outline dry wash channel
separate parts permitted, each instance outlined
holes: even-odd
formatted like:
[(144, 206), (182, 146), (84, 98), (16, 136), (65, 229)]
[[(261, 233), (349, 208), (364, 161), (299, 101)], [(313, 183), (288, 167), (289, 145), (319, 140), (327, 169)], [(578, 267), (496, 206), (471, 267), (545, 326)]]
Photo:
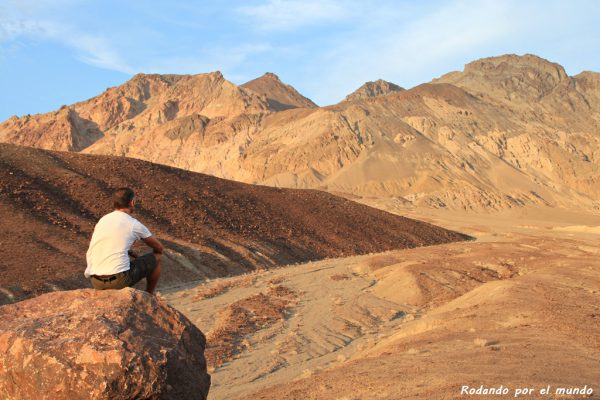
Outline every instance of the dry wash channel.
[[(597, 301), (600, 291), (600, 269), (597, 259), (600, 249), (591, 241), (520, 236), (500, 242), (467, 242), (320, 261), (212, 281), (191, 289), (166, 294), (167, 300), (209, 333), (207, 353), (213, 377), (212, 395), (216, 398), (281, 399), (327, 399), (456, 398), (463, 384), (474, 386), (501, 383), (513, 387), (520, 385), (581, 385), (599, 382), (600, 361), (600, 312)], [(244, 315), (246, 323), (241, 325), (236, 315)]]

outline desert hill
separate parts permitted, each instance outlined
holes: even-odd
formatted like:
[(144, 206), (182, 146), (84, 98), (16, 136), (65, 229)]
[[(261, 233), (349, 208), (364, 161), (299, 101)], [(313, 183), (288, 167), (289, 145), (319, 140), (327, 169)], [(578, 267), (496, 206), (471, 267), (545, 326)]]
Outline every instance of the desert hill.
[(345, 98), (346, 101), (360, 100), (362, 99), (374, 97), (387, 95), (396, 92), (405, 90), (405, 89), (393, 83), (384, 80), (380, 79), (376, 81), (371, 81), (367, 82)]
[(267, 73), (262, 76), (246, 83), (240, 86), (263, 95), (267, 98), (269, 106), (272, 110), (279, 111), (294, 108), (314, 108), (318, 107), (314, 102), (300, 94), (296, 89), (289, 85), (284, 84), (277, 75), (271, 73)]
[(467, 236), (424, 223), (394, 215), (316, 190), (294, 190), (244, 184), (133, 159), (49, 151), (4, 144), (0, 144), (0, 218), (3, 226), (0, 238), (4, 256), (1, 261), (0, 302), (17, 300), (43, 291), (88, 286), (82, 275), (85, 268), (85, 254), (94, 225), (101, 216), (111, 211), (110, 196), (115, 188), (126, 185), (137, 191), (140, 204), (135, 214), (164, 242), (168, 250), (163, 285), (168, 286), (200, 279), (237, 274), (257, 269), (324, 258), (464, 240)]
[[(559, 65), (535, 56), (506, 55), (478, 60), (468, 64), (463, 72), (453, 72), (431, 82), (408, 90), (316, 108), (301, 102), (295, 92), (268, 74), (240, 87), (226, 81), (220, 73), (185, 76), (159, 75), (138, 75), (130, 81), (95, 98), (63, 108), (53, 113), (10, 119), (0, 125), (0, 141), (36, 147), (132, 157), (244, 182), (295, 188), (316, 188), (368, 201), (384, 199), (404, 206), (488, 211), (528, 206), (576, 208), (597, 212), (600, 208), (599, 126), (600, 122), (600, 73), (587, 72), (571, 77)], [(302, 107), (283, 110), (276, 104)]]

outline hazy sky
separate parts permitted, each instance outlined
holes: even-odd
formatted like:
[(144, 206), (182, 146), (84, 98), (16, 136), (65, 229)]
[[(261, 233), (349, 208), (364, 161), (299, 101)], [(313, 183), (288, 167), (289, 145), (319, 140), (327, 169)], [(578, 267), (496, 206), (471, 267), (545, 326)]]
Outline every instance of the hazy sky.
[(16, 115), (51, 111), (63, 105), (93, 97), (109, 87), (123, 83), (137, 72), (193, 74), (219, 70), (230, 80), (239, 84), (270, 71), (320, 105), (335, 103), (366, 81), (382, 78), (408, 88), (453, 70), (461, 70), (464, 64), (478, 58), (509, 53), (533, 53), (563, 65), (571, 76), (585, 70), (600, 71), (600, 1), (466, 0), (462, 1), (270, 0), (255, 1), (19, 0), (0, 0), (0, 120)]

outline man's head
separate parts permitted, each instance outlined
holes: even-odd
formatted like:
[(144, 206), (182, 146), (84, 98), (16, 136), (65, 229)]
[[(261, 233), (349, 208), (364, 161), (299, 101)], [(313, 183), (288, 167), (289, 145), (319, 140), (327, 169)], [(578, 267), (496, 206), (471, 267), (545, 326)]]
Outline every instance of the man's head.
[(113, 197), (113, 205), (116, 210), (127, 210), (130, 212), (132, 212), (135, 205), (134, 194), (133, 190), (129, 188), (120, 188), (115, 191)]

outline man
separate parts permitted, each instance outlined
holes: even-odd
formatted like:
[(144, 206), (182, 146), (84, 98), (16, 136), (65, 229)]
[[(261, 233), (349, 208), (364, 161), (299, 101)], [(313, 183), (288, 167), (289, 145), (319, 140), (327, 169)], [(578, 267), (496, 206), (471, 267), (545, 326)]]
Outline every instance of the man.
[[(129, 188), (121, 188), (116, 190), (113, 196), (114, 211), (102, 217), (96, 224), (86, 256), (87, 262), (87, 267), (84, 274), (91, 282), (94, 288), (99, 290), (110, 289), (120, 289), (134, 285), (142, 279), (146, 277), (147, 285), (146, 292), (153, 293), (160, 276), (160, 259), (163, 252), (163, 247), (160, 243), (143, 224), (131, 216), (135, 206), (134, 192)], [(152, 252), (139, 257), (129, 249), (136, 240), (141, 240), (154, 250)], [(129, 256), (133, 258), (131, 262)]]

